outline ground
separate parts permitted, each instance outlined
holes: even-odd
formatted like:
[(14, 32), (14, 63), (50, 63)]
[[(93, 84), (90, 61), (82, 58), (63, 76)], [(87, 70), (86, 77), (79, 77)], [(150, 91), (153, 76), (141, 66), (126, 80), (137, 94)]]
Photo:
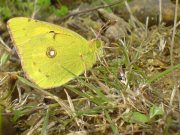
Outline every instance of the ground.
[[(157, 0), (146, 0), (144, 5), (138, 0), (128, 1), (129, 4), (112, 0), (102, 0), (85, 1), (81, 0), (73, 1), (40, 0), (20, 2), (14, 1), (5, 2), (0, 0), (1, 5), (0, 14), (0, 93), (1, 114), (0, 121), (1, 123), (0, 134), (7, 135), (15, 134), (24, 135), (35, 135), (39, 134), (44, 135), (57, 135), (65, 134), (69, 135), (108, 134), (166, 134), (164, 135), (172, 134), (177, 135), (180, 131), (179, 114), (180, 96), (179, 92), (180, 76), (180, 37), (179, 8), (175, 18), (176, 1), (171, 2), (170, 0), (162, 1), (162, 9), (159, 15), (160, 9)], [(17, 51), (14, 47), (6, 26), (7, 20), (16, 16), (32, 17), (39, 20), (48, 22), (65, 27), (74, 31), (90, 41), (97, 38), (102, 46), (101, 50), (96, 54), (97, 60), (93, 67), (69, 82), (57, 88), (45, 90), (37, 88), (35, 84), (29, 81), (22, 69), (21, 59), (17, 56)], [(38, 58), (37, 62), (42, 62)], [(177, 19), (177, 23), (173, 22)], [(163, 8), (165, 4), (166, 8)]]

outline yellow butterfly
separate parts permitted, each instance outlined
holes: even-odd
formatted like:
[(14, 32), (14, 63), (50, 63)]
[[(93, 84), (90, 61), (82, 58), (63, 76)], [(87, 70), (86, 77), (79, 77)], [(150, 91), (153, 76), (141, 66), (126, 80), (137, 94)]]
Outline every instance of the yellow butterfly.
[(35, 83), (40, 87), (45, 89), (57, 87), (62, 85), (71, 80), (93, 66), (96, 61), (96, 54), (99, 48), (99, 46), (96, 41), (92, 40), (93, 41), (88, 41), (84, 38), (78, 34), (68, 29), (52, 24), (28, 18), (22, 17), (16, 17), (8, 21), (8, 26), (10, 34), (19, 57), (20, 57), (22, 67), (28, 79)]

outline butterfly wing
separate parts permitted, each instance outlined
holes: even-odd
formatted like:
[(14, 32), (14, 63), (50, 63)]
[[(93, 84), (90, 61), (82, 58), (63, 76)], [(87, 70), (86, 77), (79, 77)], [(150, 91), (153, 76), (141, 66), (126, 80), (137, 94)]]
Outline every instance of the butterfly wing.
[(11, 37), (13, 41), (18, 54), (21, 60), (22, 67), (28, 79), (29, 79), (38, 85), (39, 87), (47, 89), (48, 88), (58, 87), (71, 80), (76, 76), (80, 75), (83, 71), (91, 67), (95, 63), (96, 59), (95, 53), (90, 47), (87, 40), (78, 34), (68, 29), (52, 24), (44, 22), (22, 17), (18, 17), (12, 19), (8, 21), (8, 26), (10, 33)]

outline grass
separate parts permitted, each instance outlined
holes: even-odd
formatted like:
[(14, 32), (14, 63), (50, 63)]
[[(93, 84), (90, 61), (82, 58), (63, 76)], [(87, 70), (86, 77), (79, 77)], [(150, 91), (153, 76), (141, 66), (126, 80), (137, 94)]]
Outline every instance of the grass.
[[(162, 24), (148, 28), (147, 24), (143, 24), (132, 16), (128, 24), (131, 31), (126, 37), (115, 41), (110, 41), (105, 35), (104, 46), (104, 54), (92, 69), (88, 71), (87, 76), (82, 75), (59, 88), (48, 90), (44, 90), (39, 88), (27, 80), (22, 73), (15, 76), (6, 77), (12, 73), (21, 70), (18, 58), (6, 50), (13, 50), (6, 46), (11, 46), (9, 35), (3, 36), (3, 33), (0, 33), (1, 40), (0, 53), (1, 70), (0, 77), (0, 83), (1, 97), (6, 94), (6, 98), (1, 98), (0, 103), (4, 108), (2, 114), (3, 117), (8, 116), (13, 120), (14, 127), (19, 134), (38, 134), (45, 135), (66, 134), (70, 135), (75, 133), (84, 134), (113, 134), (117, 135), (121, 133), (124, 134), (176, 134), (178, 131), (179, 108), (178, 87), (180, 71), (179, 57), (174, 53), (174, 49), (178, 49), (178, 44), (180, 35), (179, 29), (176, 29), (171, 26), (167, 27)], [(25, 8), (29, 3), (31, 8), (24, 13), (26, 17), (31, 13), (34, 17), (42, 12), (37, 6), (33, 8), (31, 1), (24, 3)], [(88, 19), (92, 16), (97, 16), (96, 11), (82, 16), (77, 16), (73, 18), (76, 25), (76, 18), (84, 20)], [(91, 29), (88, 21), (84, 21), (83, 27)], [(89, 20), (93, 22), (92, 30), (95, 23), (104, 22), (99, 18), (95, 21)], [(92, 37), (94, 32), (89, 32), (85, 37)], [(8, 13), (3, 19), (14, 17)], [(68, 19), (61, 24), (67, 26), (68, 24)], [(20, 3), (16, 3), (20, 9), (24, 7)], [(14, 5), (13, 8), (20, 15), (21, 9), (19, 13)], [(43, 17), (50, 15), (47, 12)], [(4, 125), (2, 119), (0, 124)], [(5, 23), (2, 19), (0, 23)], [(171, 52), (168, 55), (166, 51)], [(43, 6), (43, 11), (46, 10)]]

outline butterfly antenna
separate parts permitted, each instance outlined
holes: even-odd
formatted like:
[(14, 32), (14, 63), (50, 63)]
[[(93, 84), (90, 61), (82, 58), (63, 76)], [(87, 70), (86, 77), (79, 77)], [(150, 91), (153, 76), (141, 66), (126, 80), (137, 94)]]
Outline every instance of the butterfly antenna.
[(96, 38), (99, 38), (102, 32), (106, 30), (111, 23), (110, 19), (109, 21), (108, 21), (102, 26), (97, 35)]
[(101, 35), (101, 34), (111, 23), (110, 19), (109, 21), (104, 24), (100, 29), (98, 33), (95, 32), (93, 28), (90, 28), (93, 33), (94, 33), (95, 37), (95, 39), (98, 39)]

